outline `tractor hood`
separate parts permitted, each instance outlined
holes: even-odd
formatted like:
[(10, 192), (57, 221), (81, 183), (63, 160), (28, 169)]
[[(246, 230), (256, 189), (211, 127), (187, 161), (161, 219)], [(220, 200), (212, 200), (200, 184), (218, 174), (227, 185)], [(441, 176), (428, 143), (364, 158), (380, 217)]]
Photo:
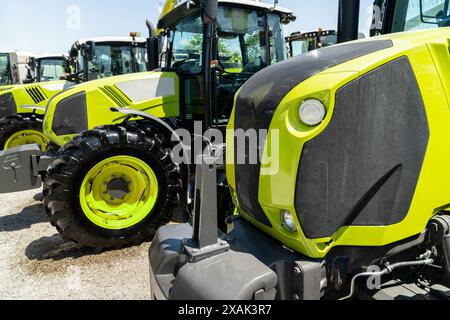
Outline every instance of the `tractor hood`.
[(46, 82), (29, 84), (23, 84), (5, 87), (0, 87), (0, 118), (1, 118), (19, 113), (29, 113), (34, 111), (30, 109), (26, 106), (37, 106), (36, 113), (43, 113), (42, 109), (45, 108), (50, 98), (62, 91), (74, 85), (70, 82), (64, 81), (50, 81)]
[[(296, 57), (263, 70), (246, 82), (237, 95), (230, 129), (248, 132), (252, 130), (269, 130), (267, 136), (260, 133), (257, 149), (262, 158), (254, 163), (241, 164), (243, 159), (254, 159), (246, 145), (243, 150), (238, 137), (228, 137), (227, 155), (235, 160), (227, 168), (227, 176), (240, 213), (255, 225), (290, 247), (311, 257), (321, 257), (334, 246), (351, 244), (359, 237), (358, 233), (345, 232), (349, 226), (376, 226), (373, 236), (381, 246), (409, 236), (401, 233), (383, 233), (387, 226), (397, 225), (404, 220), (410, 210), (431, 135), (423, 96), (436, 89), (446, 99), (448, 76), (433, 69), (435, 57), (445, 57), (440, 61), (448, 61), (448, 39), (450, 28), (438, 30), (391, 35), (329, 47)], [(310, 99), (321, 101), (325, 109), (323, 121), (314, 126), (305, 125), (299, 114), (301, 104)], [(282, 214), (290, 212), (295, 218), (296, 231), (290, 233), (283, 225)], [(411, 224), (405, 230), (421, 232), (422, 226)], [(447, 64), (439, 66), (442, 71), (448, 68)], [(428, 82), (436, 79), (434, 85)], [(426, 76), (418, 77), (421, 72)]]
[(69, 90), (54, 97), (48, 104), (44, 120), (44, 132), (50, 140), (61, 146), (68, 142), (78, 133), (106, 124), (120, 123), (125, 117), (111, 110), (112, 107), (129, 108), (146, 112), (160, 118), (179, 116), (178, 76), (174, 73), (166, 72), (148, 72), (123, 75), (92, 81), (74, 86)]

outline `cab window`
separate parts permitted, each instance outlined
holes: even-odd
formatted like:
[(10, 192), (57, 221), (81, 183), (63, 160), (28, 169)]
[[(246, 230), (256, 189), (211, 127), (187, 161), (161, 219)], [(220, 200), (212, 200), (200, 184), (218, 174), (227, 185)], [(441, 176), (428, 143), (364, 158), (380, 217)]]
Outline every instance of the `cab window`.
[(145, 47), (136, 47), (136, 52), (135, 54), (136, 56), (137, 70), (135, 71), (139, 72), (143, 72), (147, 71), (147, 61), (146, 54), (147, 56), (147, 51)]
[(94, 58), (89, 64), (88, 71), (90, 80), (97, 79), (131, 73), (133, 72), (133, 60), (132, 51), (130, 46), (97, 45)]
[(41, 60), (39, 64), (39, 80), (37, 81), (45, 81), (58, 80), (64, 77), (64, 69), (65, 61), (61, 59), (44, 59), (46, 60)]
[(448, 0), (405, 0), (403, 1), (397, 1), (395, 9), (392, 30), (393, 32), (412, 31), (436, 28), (442, 26), (450, 25), (449, 10)]
[(170, 68), (187, 74), (198, 74), (202, 72), (203, 62), (202, 56), (203, 48), (203, 25), (201, 20), (201, 16), (197, 16), (190, 17), (178, 24), (171, 31), (169, 40), (171, 48), (171, 52), (169, 64)]

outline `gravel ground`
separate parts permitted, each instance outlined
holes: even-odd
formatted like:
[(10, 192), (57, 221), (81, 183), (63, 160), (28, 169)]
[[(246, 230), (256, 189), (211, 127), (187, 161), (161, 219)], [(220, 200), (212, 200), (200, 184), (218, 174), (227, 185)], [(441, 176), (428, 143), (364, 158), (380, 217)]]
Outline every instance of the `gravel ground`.
[(42, 299), (46, 300), (89, 299), (101, 300), (106, 299), (130, 299), (145, 300), (150, 299), (150, 287), (148, 261), (148, 254), (149, 242), (140, 246), (117, 251), (101, 252), (77, 248), (74, 244), (63, 241), (59, 236), (56, 230), (48, 222), (42, 204), (32, 199), (40, 190), (35, 190), (16, 194), (0, 195), (0, 299)]

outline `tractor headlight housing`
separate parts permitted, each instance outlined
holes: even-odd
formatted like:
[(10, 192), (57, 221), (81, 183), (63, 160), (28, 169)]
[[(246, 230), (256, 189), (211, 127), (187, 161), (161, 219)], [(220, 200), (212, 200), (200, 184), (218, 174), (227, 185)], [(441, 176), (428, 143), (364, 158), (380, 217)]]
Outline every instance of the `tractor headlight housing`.
[(286, 229), (288, 232), (293, 233), (297, 232), (297, 229), (295, 221), (293, 215), (290, 211), (283, 211), (281, 214), (282, 225), (284, 229)]
[(324, 119), (326, 115), (326, 109), (324, 105), (320, 100), (314, 99), (307, 99), (300, 104), (299, 111), (300, 120), (306, 125), (311, 126), (315, 126), (321, 123)]

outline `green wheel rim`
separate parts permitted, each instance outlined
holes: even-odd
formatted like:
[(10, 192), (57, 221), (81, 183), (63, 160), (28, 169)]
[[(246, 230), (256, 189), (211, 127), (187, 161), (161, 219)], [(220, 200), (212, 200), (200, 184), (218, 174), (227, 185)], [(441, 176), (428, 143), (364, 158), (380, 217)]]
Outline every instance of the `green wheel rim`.
[(20, 146), (28, 144), (38, 144), (43, 152), (44, 150), (45, 152), (48, 141), (44, 134), (36, 130), (22, 130), (11, 135), (5, 143), (4, 149), (6, 150)]
[(104, 229), (117, 230), (129, 228), (136, 225), (145, 219), (150, 213), (154, 207), (157, 201), (159, 191), (157, 178), (154, 172), (147, 163), (137, 158), (129, 156), (116, 156), (104, 160), (93, 167), (86, 175), (83, 180), (80, 191), (80, 201), (81, 207), (86, 217), (96, 225)]

